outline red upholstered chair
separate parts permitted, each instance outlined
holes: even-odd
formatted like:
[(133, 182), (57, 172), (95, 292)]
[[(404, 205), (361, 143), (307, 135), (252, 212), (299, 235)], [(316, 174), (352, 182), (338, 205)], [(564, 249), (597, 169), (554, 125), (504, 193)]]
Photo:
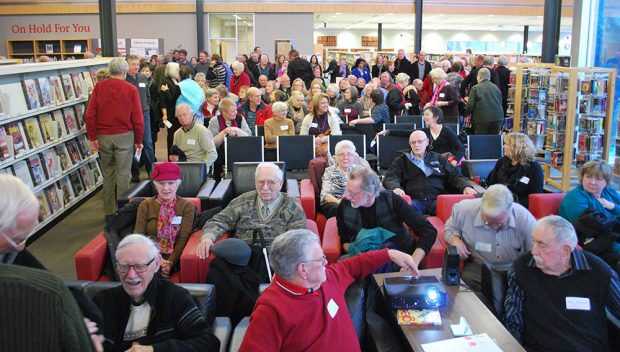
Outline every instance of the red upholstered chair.
[(557, 215), (561, 204), (566, 194), (567, 193), (543, 193), (539, 194), (529, 194), (529, 209), (533, 216), (537, 219), (550, 215)]
[(435, 228), (438, 232), (437, 236), (444, 248), (448, 245), (447, 244), (444, 239), (445, 225), (452, 212), (452, 207), (457, 203), (464, 199), (472, 199), (475, 197), (471, 195), (457, 194), (442, 194), (437, 197), (436, 208), (436, 216), (431, 216), (427, 218)]

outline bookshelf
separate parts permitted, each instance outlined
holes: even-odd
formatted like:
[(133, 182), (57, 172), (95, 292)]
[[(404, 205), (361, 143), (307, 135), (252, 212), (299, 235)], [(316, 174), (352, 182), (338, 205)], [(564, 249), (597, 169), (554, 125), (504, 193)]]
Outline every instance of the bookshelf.
[[(96, 83), (96, 70), (107, 66), (110, 59), (91, 59), (28, 64), (20, 64), (0, 66), (0, 173), (12, 174), (24, 181), (33, 191), (40, 203), (40, 212), (37, 225), (29, 236), (35, 235), (54, 220), (64, 217), (80, 202), (101, 187), (103, 180), (98, 155), (92, 152), (85, 130), (85, 114), (90, 92)], [(58, 42), (60, 51), (63, 43)]]
[(7, 50), (8, 58), (13, 59), (21, 59), (24, 63), (31, 62), (35, 62), (39, 57), (44, 55), (48, 56), (54, 61), (58, 61), (70, 59), (81, 59), (86, 51), (92, 51), (92, 46), (91, 39), (41, 39), (23, 40), (7, 40)]

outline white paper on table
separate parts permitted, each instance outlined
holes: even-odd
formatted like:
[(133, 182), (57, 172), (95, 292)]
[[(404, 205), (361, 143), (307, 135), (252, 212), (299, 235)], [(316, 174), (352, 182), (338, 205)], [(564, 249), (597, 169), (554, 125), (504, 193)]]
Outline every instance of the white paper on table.
[(485, 333), (481, 334), (444, 340), (430, 343), (422, 344), (422, 347), (425, 352), (452, 352), (456, 351), (463, 352), (500, 352), (502, 351), (492, 339)]
[(453, 335), (453, 336), (457, 337), (473, 335), (473, 333), (467, 322), (465, 318), (461, 316), (460, 319), (459, 324), (452, 324), (450, 325)]

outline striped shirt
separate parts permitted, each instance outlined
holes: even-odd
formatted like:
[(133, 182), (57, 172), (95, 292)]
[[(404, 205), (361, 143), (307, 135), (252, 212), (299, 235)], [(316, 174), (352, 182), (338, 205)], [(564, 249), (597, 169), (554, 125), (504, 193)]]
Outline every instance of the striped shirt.
[(322, 187), (320, 195), (321, 204), (326, 203), (325, 198), (328, 194), (340, 200), (346, 192), (346, 187), (347, 177), (346, 173), (341, 170), (337, 164), (334, 164), (326, 168), (322, 178)]

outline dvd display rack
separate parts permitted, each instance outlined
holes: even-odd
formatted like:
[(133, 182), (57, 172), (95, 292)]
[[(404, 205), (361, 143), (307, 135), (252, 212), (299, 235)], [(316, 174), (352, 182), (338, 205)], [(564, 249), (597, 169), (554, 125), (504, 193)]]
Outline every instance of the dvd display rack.
[[(609, 160), (609, 149), (611, 141), (611, 133), (613, 106), (613, 97), (616, 69), (598, 68), (572, 68), (555, 66), (550, 64), (521, 64), (511, 77), (509, 91), (509, 110), (513, 115), (514, 123), (513, 130), (525, 133), (530, 136), (539, 152), (545, 155), (545, 182), (563, 191), (571, 190), (570, 181), (576, 170), (586, 162), (595, 159)], [(552, 168), (558, 171), (552, 173)]]
[(12, 174), (19, 178), (32, 189), (40, 203), (39, 222), (30, 235), (34, 234), (55, 219), (62, 216), (71, 208), (98, 188), (103, 181), (97, 153), (92, 152), (85, 130), (85, 115), (87, 102), (96, 82), (96, 71), (107, 66), (109, 59), (91, 59), (33, 64), (20, 64), (0, 67), (0, 173)]
[(26, 63), (36, 62), (40, 56), (48, 56), (51, 60), (56, 61), (71, 59), (82, 59), (85, 52), (91, 51), (94, 44), (92, 39), (42, 39), (30, 40), (21, 39), (17, 40), (7, 40), (7, 49), (8, 57), (14, 59), (19, 59)]

